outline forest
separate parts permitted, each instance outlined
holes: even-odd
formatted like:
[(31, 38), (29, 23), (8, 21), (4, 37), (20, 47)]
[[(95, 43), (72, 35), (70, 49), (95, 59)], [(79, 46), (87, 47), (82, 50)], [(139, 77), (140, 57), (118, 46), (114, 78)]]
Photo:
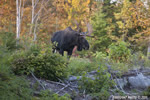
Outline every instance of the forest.
[[(0, 100), (149, 100), (150, 98), (150, 0), (0, 0)], [(80, 47), (77, 45), (72, 47), (70, 58), (65, 50), (63, 57), (60, 53), (61, 50), (57, 50), (60, 52), (52, 53), (55, 46), (59, 45), (59, 43), (52, 43), (51, 39), (52, 39), (55, 33), (71, 28), (74, 32), (78, 32), (82, 38), (88, 42), (88, 49), (76, 50)], [(116, 99), (119, 97), (130, 97), (130, 99)], [(134, 99), (131, 97), (137, 97)]]

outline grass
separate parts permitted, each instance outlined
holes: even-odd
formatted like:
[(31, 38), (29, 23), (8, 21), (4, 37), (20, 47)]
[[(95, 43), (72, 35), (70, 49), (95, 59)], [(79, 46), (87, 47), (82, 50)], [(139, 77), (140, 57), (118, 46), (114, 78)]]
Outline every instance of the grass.
[(68, 71), (70, 74), (71, 75), (80, 75), (84, 72), (82, 71), (85, 71), (89, 72), (95, 69), (97, 68), (95, 67), (97, 67), (95, 63), (91, 62), (89, 59), (85, 58), (76, 58), (72, 57), (69, 62), (68, 67)]

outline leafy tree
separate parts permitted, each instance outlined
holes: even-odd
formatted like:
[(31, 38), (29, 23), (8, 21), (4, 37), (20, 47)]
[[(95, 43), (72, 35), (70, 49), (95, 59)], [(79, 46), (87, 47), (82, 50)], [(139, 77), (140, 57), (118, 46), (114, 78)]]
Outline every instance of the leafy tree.
[[(131, 14), (132, 18), (133, 26), (134, 26), (136, 31), (132, 36), (130, 39), (130, 41), (135, 42), (137, 46), (143, 47), (142, 50), (144, 50), (144, 48), (148, 47), (147, 52), (148, 58), (150, 55), (149, 56), (150, 52), (150, 23), (149, 25), (150, 21), (150, 15), (149, 17), (150, 12), (150, 8), (145, 5), (141, 0), (138, 0), (134, 3), (133, 4), (131, 8), (132, 16)], [(147, 4), (149, 4), (148, 2)]]
[[(149, 15), (149, 8), (145, 6), (143, 2), (140, 0), (133, 1), (131, 2), (128, 0), (124, 0), (123, 2), (123, 6), (120, 13), (116, 13), (115, 16), (116, 20), (117, 18), (117, 23), (119, 27), (119, 31), (121, 35), (119, 36), (123, 39), (121, 40), (129, 41), (130, 41), (130, 42), (134, 48), (132, 48), (136, 51), (140, 50), (144, 50), (144, 48), (148, 47), (149, 41), (149, 35), (150, 37), (149, 28), (150, 24), (148, 23), (150, 22)], [(149, 52), (149, 49), (148, 50)]]
[(123, 3), (123, 7), (122, 7), (120, 12), (119, 13), (115, 13), (115, 17), (117, 20), (116, 24), (117, 23), (119, 27), (119, 34), (120, 32), (119, 38), (123, 38), (121, 39), (125, 41), (126, 39), (127, 41), (127, 35), (129, 31), (129, 30), (127, 29), (132, 28), (132, 23), (130, 22), (131, 20), (130, 13), (132, 13), (127, 10), (130, 8), (131, 4), (132, 3), (128, 1), (130, 0), (124, 0)]
[(13, 24), (14, 26), (16, 19), (15, 21), (15, 16), (14, 16), (16, 12), (15, 11), (15, 6), (16, 8), (14, 0), (0, 0), (0, 30), (2, 30), (14, 32), (16, 30), (13, 28)]
[(114, 13), (120, 12), (120, 7), (122, 6), (117, 5), (119, 6), (116, 6), (116, 2), (111, 3), (111, 0), (104, 0), (103, 6), (102, 7), (102, 11), (105, 15), (105, 16), (107, 23), (107, 27), (108, 25), (107, 31), (110, 36), (114, 36), (112, 35), (118, 36), (119, 32), (118, 34), (119, 29), (118, 24), (117, 26), (116, 21)]
[[(76, 21), (81, 29), (81, 26), (84, 31), (86, 28), (82, 26), (87, 26), (84, 24), (86, 24), (85, 22), (89, 20), (90, 16), (91, 16), (93, 11), (97, 9), (93, 9), (95, 8), (95, 4), (96, 4), (94, 0), (67, 0), (69, 1), (61, 0), (57, 0), (55, 6), (56, 4), (57, 10), (57, 16), (59, 19), (58, 23), (61, 23), (61, 26), (59, 26), (63, 29), (69, 26), (73, 27), (74, 29), (76, 26)], [(61, 20), (62, 19), (64, 20)]]
[[(85, 20), (83, 19), (89, 15), (89, 7), (88, 6), (90, 2), (90, 0), (85, 0), (87, 1), (83, 0), (68, 0), (68, 2), (64, 4), (64, 9), (67, 13), (68, 17), (68, 27), (71, 23), (72, 19), (77, 20), (77, 22), (81, 22), (83, 20)], [(82, 4), (82, 6), (78, 6), (81, 5)]]
[(129, 59), (131, 55), (131, 50), (127, 48), (128, 46), (129, 45), (125, 42), (123, 41), (119, 41), (116, 43), (112, 43), (109, 47), (109, 57), (113, 60), (117, 62), (127, 62)]

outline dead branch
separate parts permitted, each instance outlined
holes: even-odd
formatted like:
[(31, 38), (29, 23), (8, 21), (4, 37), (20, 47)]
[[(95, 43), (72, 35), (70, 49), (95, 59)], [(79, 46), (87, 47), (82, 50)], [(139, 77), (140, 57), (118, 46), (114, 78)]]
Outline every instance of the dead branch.
[[(47, 80), (45, 81), (53, 84), (55, 84), (60, 85), (64, 87), (66, 86), (66, 84), (58, 82), (50, 81), (51, 80)], [(67, 84), (70, 90), (74, 90), (71, 88), (78, 88), (75, 86), (71, 86), (69, 82), (68, 84)]]
[(30, 72), (34, 79), (42, 86), (43, 90), (45, 90), (45, 88), (42, 84), (35, 76), (33, 73), (34, 72)]
[(71, 84), (67, 84), (66, 86), (62, 88), (58, 91), (56, 92), (57, 94), (69, 86)]
[(48, 80), (45, 80), (48, 82), (54, 84), (65, 86), (65, 84), (64, 83), (56, 82)]

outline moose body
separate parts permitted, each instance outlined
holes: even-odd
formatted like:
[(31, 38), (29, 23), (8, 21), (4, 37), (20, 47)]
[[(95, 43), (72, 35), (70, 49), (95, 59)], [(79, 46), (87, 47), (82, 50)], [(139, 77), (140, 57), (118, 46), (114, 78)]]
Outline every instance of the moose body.
[[(61, 31), (55, 32), (52, 38), (51, 39), (52, 43), (54, 44), (53, 51), (54, 53), (56, 49), (58, 51), (60, 51), (58, 52), (62, 55), (64, 55), (64, 51), (67, 51), (67, 55), (70, 56), (72, 55), (73, 48), (76, 46), (77, 46), (77, 50), (80, 51), (82, 51), (82, 49), (88, 50), (89, 48), (89, 44), (88, 42), (83, 35), (80, 35), (80, 33), (76, 31), (74, 31), (71, 27), (67, 27), (66, 29)], [(56, 45), (55, 43), (56, 41)]]

